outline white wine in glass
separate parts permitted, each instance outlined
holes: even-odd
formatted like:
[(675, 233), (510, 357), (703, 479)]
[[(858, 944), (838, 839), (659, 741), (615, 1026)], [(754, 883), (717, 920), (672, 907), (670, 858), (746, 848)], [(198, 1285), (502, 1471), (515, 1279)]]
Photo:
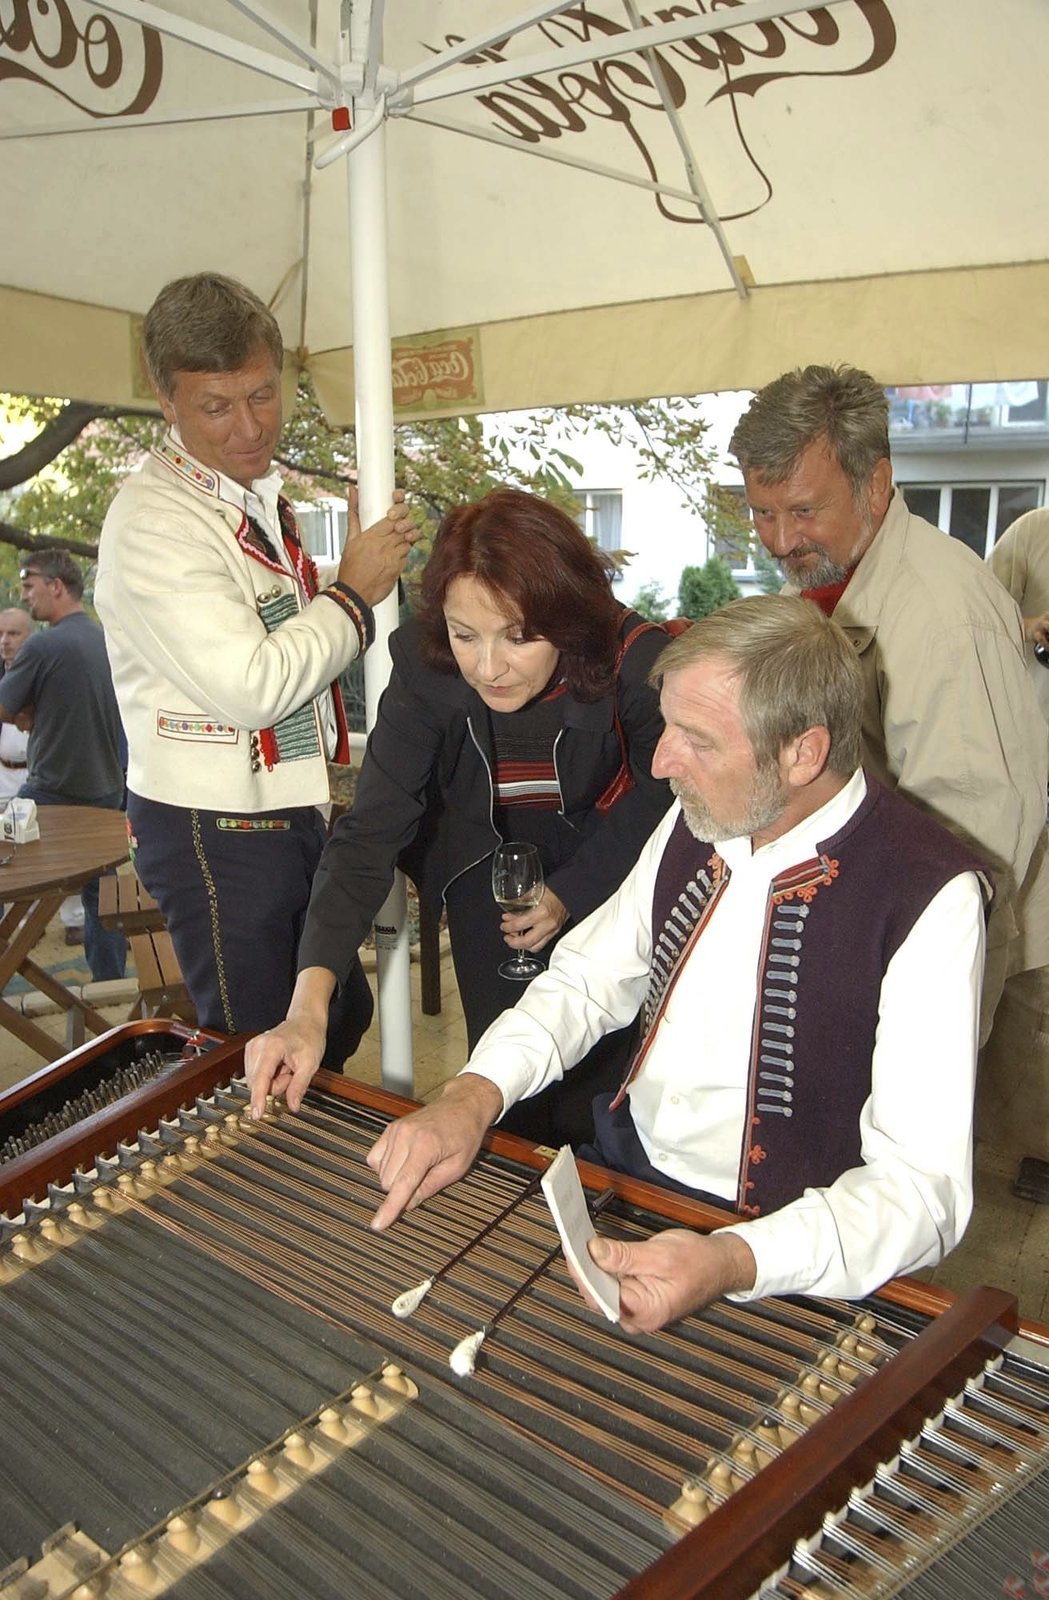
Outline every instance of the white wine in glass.
[[(492, 868), (492, 887), (495, 900), (504, 911), (516, 913), (534, 908), (542, 898), (544, 890), (544, 875), (538, 848), (532, 844), (512, 841), (499, 846), (494, 853)], [(500, 975), (511, 980), (526, 981), (545, 970), (543, 962), (519, 948), (514, 958), (502, 963), (497, 969)]]

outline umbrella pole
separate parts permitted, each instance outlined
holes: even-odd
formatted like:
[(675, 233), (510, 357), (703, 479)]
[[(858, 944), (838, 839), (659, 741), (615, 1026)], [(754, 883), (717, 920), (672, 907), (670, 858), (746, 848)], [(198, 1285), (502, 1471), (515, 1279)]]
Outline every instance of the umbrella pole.
[[(349, 200), (356, 432), (363, 526), (376, 520), (390, 503), (394, 484), (394, 450), (385, 185), (385, 127), (383, 123), (346, 157)], [(414, 1089), (409, 948), (404, 877), (398, 870), (392, 889), (375, 922), (382, 1083), (385, 1088), (411, 1097)], [(376, 608), (376, 638), (365, 659), (366, 714), (369, 730), (374, 724), (378, 699), (390, 675), (389, 637), (399, 618), (396, 592)], [(354, 105), (358, 117), (370, 110), (359, 98)]]

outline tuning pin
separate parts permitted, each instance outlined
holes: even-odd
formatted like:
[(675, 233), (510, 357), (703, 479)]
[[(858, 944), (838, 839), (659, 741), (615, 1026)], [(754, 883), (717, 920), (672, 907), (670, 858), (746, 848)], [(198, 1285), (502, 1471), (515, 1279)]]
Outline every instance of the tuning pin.
[(154, 1553), (150, 1546), (135, 1546), (122, 1557), (119, 1567), (121, 1577), (125, 1578), (134, 1588), (147, 1592), (155, 1589), (160, 1579), (155, 1562)]
[(308, 1470), (314, 1466), (316, 1457), (314, 1449), (303, 1434), (298, 1432), (293, 1432), (287, 1436), (284, 1446), (284, 1454), (292, 1464), (304, 1470)]
[(322, 1435), (337, 1444), (342, 1445), (348, 1442), (352, 1434), (340, 1412), (335, 1407), (327, 1407), (320, 1413), (317, 1424), (318, 1430)]
[(248, 1465), (247, 1478), (251, 1488), (268, 1498), (272, 1498), (278, 1494), (280, 1489), (280, 1482), (273, 1469), (271, 1461), (267, 1458), (260, 1457), (252, 1460)]
[(242, 1519), (242, 1509), (234, 1491), (219, 1491), (208, 1503), (208, 1509), (210, 1514), (229, 1527), (235, 1527)]
[(197, 1526), (196, 1518), (192, 1514), (182, 1513), (171, 1518), (167, 1525), (165, 1536), (174, 1550), (182, 1556), (192, 1556), (200, 1547), (201, 1539)]

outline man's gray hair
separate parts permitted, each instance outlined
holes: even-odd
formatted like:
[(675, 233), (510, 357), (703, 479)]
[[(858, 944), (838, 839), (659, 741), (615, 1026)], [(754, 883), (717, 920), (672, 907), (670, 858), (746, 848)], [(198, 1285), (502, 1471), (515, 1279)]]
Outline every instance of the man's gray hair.
[(276, 319), (258, 296), (240, 282), (216, 273), (204, 272), (171, 281), (163, 287), (144, 318), (142, 334), (143, 353), (150, 378), (162, 396), (171, 397), (178, 372), (231, 372), (244, 366), (261, 351), (271, 356), (279, 371), (283, 361), (283, 341)]
[(659, 689), (665, 677), (712, 656), (727, 658), (739, 683), (740, 715), (759, 769), (775, 761), (786, 744), (812, 726), (825, 726), (830, 734), (829, 770), (849, 777), (861, 762), (863, 675), (855, 648), (839, 626), (811, 601), (783, 594), (749, 597), (733, 601), (689, 627), (662, 651), (651, 671), (650, 682)]
[(71, 597), (76, 600), (82, 599), (84, 588), (84, 576), (80, 566), (68, 551), (56, 548), (33, 550), (26, 558), (20, 569), (21, 578), (36, 574), (48, 581), (61, 581)]
[(789, 478), (805, 450), (815, 442), (824, 440), (850, 482), (857, 502), (865, 502), (872, 473), (880, 460), (889, 458), (888, 404), (883, 388), (867, 373), (848, 365), (830, 366), (811, 365), (782, 375), (758, 391), (736, 426), (728, 447), (744, 473), (755, 472), (769, 483), (778, 484)]

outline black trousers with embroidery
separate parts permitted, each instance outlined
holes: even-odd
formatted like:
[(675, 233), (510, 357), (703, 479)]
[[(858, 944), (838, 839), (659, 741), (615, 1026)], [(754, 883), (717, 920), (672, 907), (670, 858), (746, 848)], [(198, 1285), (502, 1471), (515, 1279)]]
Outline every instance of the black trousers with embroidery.
[[(260, 814), (208, 811), (172, 806), (129, 794), (127, 807), (139, 877), (160, 906), (200, 1025), (225, 1033), (264, 1031), (285, 1019), (296, 975), (296, 956), (313, 878), (325, 841), (319, 815), (313, 806)], [(353, 1053), (372, 1020), (372, 995), (358, 960), (332, 1002), (324, 1066), (338, 1070)]]

